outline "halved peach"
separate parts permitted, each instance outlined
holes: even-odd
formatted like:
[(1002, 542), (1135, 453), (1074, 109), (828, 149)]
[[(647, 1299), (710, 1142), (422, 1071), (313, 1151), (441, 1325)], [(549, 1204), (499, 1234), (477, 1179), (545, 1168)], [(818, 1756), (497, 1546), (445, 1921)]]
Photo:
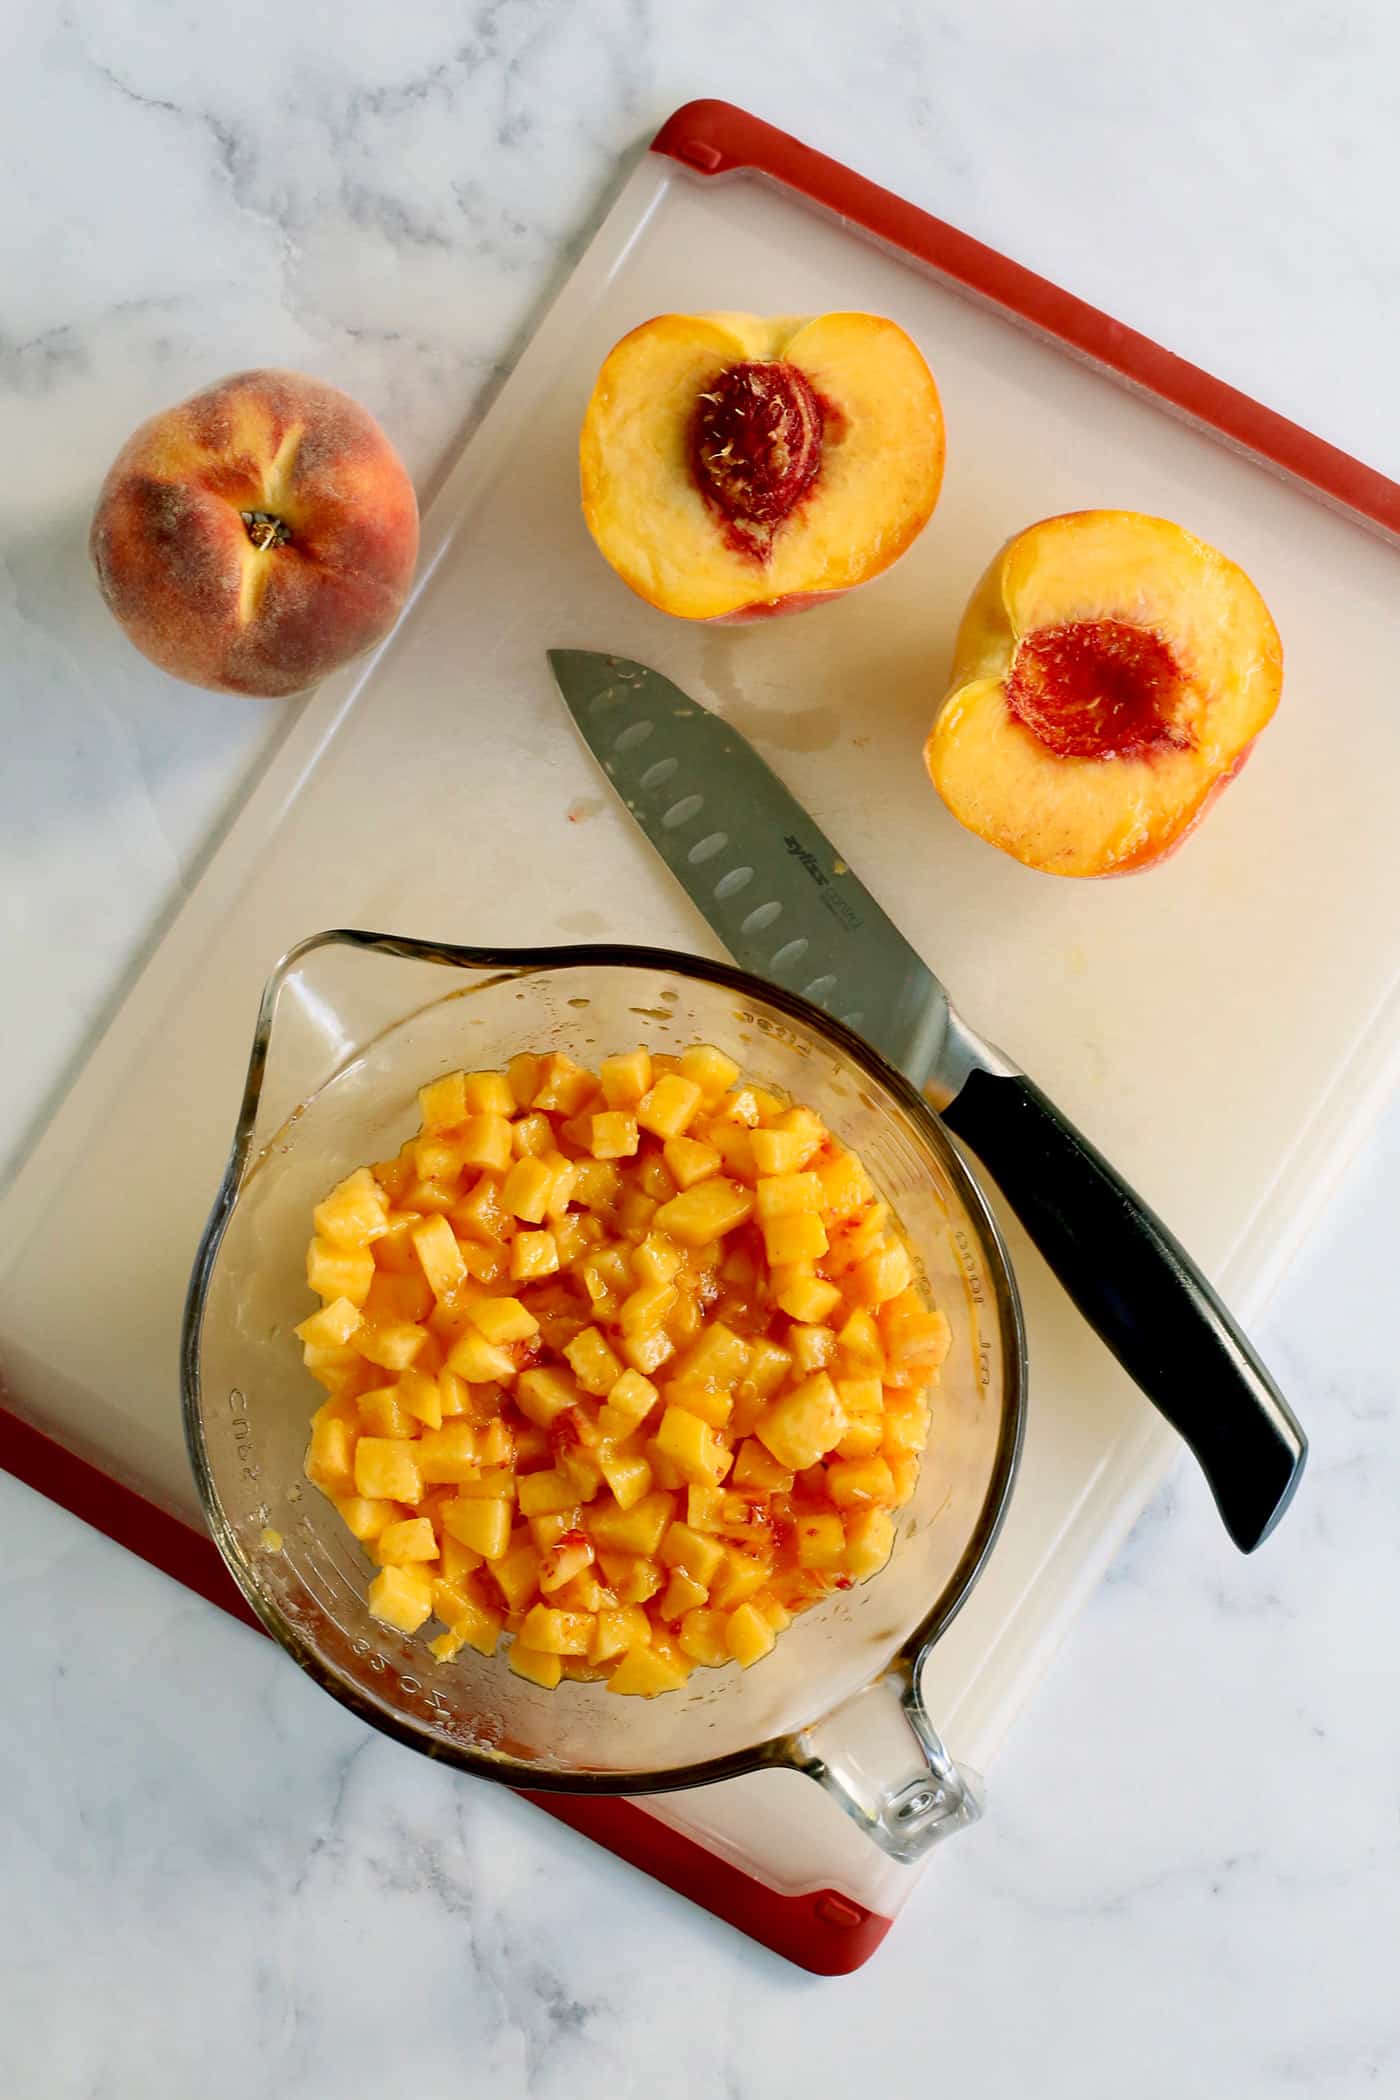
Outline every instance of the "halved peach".
[(864, 583), (890, 566), (915, 539), (934, 510), (943, 476), (944, 428), (938, 391), (919, 349), (895, 322), (847, 311), (807, 320), (737, 314), (663, 315), (633, 330), (609, 353), (586, 411), (580, 445), (583, 511), (603, 555), (635, 592), (663, 611), (696, 620), (736, 620), (793, 610)]
[(1175, 523), (1131, 512), (1099, 510), (1052, 517), (1017, 534), (997, 554), (969, 601), (957, 639), (951, 685), (924, 751), (930, 777), (953, 814), (973, 832), (1029, 866), (1069, 877), (1104, 876), (1146, 867), (1178, 845), (1236, 771), (1279, 704), (1283, 651), (1272, 619), (1256, 587), (1238, 566)]

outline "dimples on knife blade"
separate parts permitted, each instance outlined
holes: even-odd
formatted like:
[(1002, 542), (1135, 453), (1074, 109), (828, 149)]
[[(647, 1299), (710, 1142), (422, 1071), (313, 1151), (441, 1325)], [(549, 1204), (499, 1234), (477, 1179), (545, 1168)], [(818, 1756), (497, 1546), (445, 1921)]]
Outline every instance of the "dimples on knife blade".
[(580, 651), (553, 650), (548, 658), (574, 722), (627, 808), (738, 964), (756, 974), (802, 994), (861, 1033), (917, 1084), (934, 1069), (948, 1029), (944, 989), (817, 826), (743, 737), (659, 674), (626, 659)]

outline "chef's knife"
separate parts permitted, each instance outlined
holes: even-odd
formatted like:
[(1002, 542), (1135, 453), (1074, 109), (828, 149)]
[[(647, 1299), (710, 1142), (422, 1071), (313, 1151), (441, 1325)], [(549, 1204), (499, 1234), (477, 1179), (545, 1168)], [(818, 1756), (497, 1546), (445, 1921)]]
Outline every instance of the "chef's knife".
[(1270, 1534), (1295, 1492), (1308, 1450), (1303, 1430), (1241, 1330), (1179, 1243), (1106, 1161), (1014, 1064), (965, 1025), (934, 976), (828, 840), (741, 734), (659, 674), (626, 658), (554, 649), (548, 659), (573, 720), (621, 799), (740, 966), (807, 998), (857, 1031), (923, 1091), (946, 1123), (981, 1159), (1073, 1300), (1140, 1388), (1194, 1450), (1234, 1543), (1250, 1552)]

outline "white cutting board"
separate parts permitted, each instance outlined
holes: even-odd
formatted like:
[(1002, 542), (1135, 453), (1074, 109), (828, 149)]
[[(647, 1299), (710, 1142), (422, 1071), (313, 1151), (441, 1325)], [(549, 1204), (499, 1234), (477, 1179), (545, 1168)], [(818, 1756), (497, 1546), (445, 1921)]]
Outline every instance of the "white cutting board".
[[(179, 1427), (177, 1336), (185, 1279), (231, 1135), (260, 988), (278, 954), (307, 933), (340, 924), (497, 946), (613, 938), (721, 952), (593, 769), (564, 716), (543, 661), (547, 644), (613, 649), (655, 665), (748, 733), (941, 976), (973, 1024), (1016, 1056), (1169, 1221), (1248, 1318), (1391, 1083), (1400, 970), (1400, 830), (1365, 784), (1400, 780), (1395, 552), (1355, 523), (821, 214), (754, 180), (708, 186), (647, 155), (432, 507), (415, 601), (387, 648), (294, 711), (285, 741), (0, 1208), (0, 1368), (39, 1424), (181, 1515), (198, 1519)], [(927, 785), (918, 754), (945, 679), (960, 606), (992, 551), (1010, 531), (1055, 511), (1102, 504), (1174, 516), (1245, 565), (1275, 612), (1288, 652), (1285, 702), (1245, 773), (1178, 857), (1149, 874), (1105, 884), (1035, 876), (961, 831)], [(863, 592), (799, 617), (728, 631), (675, 623), (632, 598), (592, 549), (579, 516), (574, 443), (601, 357), (637, 321), (666, 308), (817, 312), (836, 304), (892, 314), (927, 350), (942, 390), (950, 437), (946, 489), (932, 525), (897, 571)], [(1030, 1425), (1021, 1480), (992, 1565), (931, 1663), (926, 1693), (955, 1753), (981, 1769), (1176, 1446), (1077, 1318), (1011, 1223), (1032, 1358)], [(674, 1818), (754, 1866), (753, 1781), (673, 1800)], [(861, 1843), (808, 1786), (800, 1795), (802, 1863), (770, 1866), (772, 1879), (841, 1878), (817, 1856)]]

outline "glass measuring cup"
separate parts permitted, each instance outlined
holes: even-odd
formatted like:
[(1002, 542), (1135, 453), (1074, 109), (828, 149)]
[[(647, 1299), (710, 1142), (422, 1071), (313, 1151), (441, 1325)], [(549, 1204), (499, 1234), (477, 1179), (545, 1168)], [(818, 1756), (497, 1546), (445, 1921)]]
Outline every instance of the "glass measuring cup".
[[(919, 1695), (921, 1664), (975, 1582), (1000, 1526), (1016, 1469), (1025, 1411), (1025, 1357), (1019, 1302), (1000, 1236), (980, 1192), (926, 1103), (864, 1043), (804, 1001), (722, 965), (646, 948), (580, 947), (494, 953), (343, 930), (312, 937), (284, 958), (264, 990), (232, 1155), (198, 1254), (184, 1317), (182, 1384), (186, 1436), (211, 1531), (233, 1575), (263, 1624), (324, 1688), (387, 1734), (481, 1776), (540, 1791), (640, 1794), (681, 1788), (785, 1765), (817, 1779), (887, 1854), (908, 1861), (979, 1813), (974, 1783), (950, 1761)], [(364, 1599), (372, 1568), (330, 1503), (302, 1477), (310, 1414), (317, 1398), (291, 1330), (309, 1309), (303, 1266), (311, 1209), (332, 1183), (363, 1162), (388, 1155), (417, 1127), (417, 1088), (446, 1070), (495, 1066), (519, 1049), (565, 1050), (586, 1064), (640, 1041), (660, 1050), (713, 1041), (760, 1083), (810, 1104), (858, 1151), (897, 1215), (952, 1337), (916, 1495), (899, 1515), (894, 1555), (881, 1574), (799, 1615), (755, 1669), (697, 1670), (684, 1688), (647, 1702), (576, 1682), (549, 1693), (467, 1648), (448, 1666), (370, 1616)]]

